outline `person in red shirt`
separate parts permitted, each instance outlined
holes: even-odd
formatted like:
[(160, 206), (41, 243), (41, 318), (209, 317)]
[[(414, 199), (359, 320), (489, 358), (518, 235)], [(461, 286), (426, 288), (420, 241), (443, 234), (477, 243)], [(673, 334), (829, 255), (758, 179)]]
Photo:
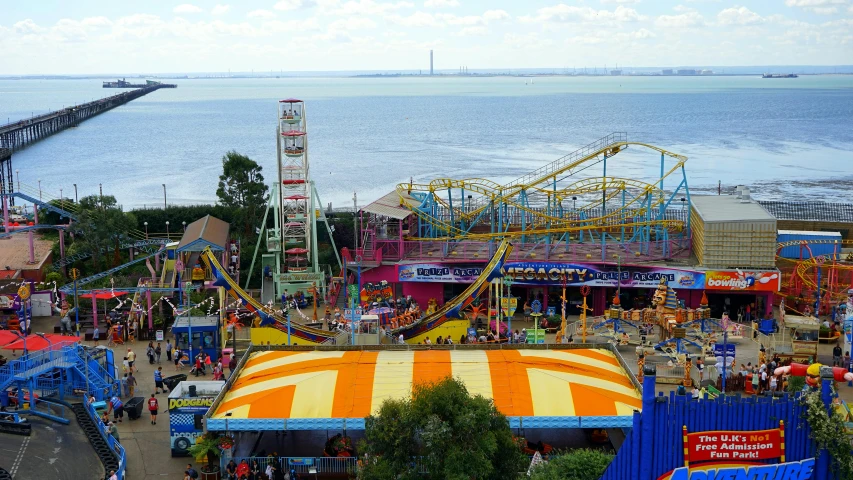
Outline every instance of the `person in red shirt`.
[(148, 407), (151, 417), (151, 424), (156, 426), (156, 419), (158, 412), (159, 405), (156, 397), (154, 393), (152, 393), (148, 401)]

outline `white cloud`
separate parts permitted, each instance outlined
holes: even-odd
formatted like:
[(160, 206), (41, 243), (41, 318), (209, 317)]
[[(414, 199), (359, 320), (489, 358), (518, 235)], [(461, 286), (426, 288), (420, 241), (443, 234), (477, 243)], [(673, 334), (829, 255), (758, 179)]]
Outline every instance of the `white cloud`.
[(184, 14), (201, 13), (203, 10), (199, 7), (195, 5), (189, 4), (182, 4), (173, 8), (173, 13)]
[(510, 19), (510, 14), (503, 10), (487, 10), (482, 16), (485, 21), (496, 21)]
[(460, 30), (456, 35), (459, 36), (476, 36), (485, 35), (488, 31), (487, 27), (481, 26), (469, 26), (471, 27), (466, 27)]
[(601, 0), (602, 5), (603, 4), (631, 4), (640, 3), (641, 0)]
[[(828, 15), (836, 13), (838, 10), (837, 6), (847, 4), (849, 0), (786, 0), (785, 4), (790, 7), (799, 7), (817, 14), (824, 15)], [(849, 7), (848, 11), (853, 11), (853, 7)]]
[(719, 12), (717, 17), (719, 22), (724, 25), (753, 25), (763, 23), (764, 19), (758, 14), (745, 7), (731, 7), (723, 10)]
[(644, 28), (643, 28), (631, 33), (630, 36), (635, 39), (648, 39), (658, 37), (655, 33)]
[(456, 26), (481, 26), (493, 21), (499, 21), (509, 19), (510, 15), (504, 10), (490, 10), (481, 15), (476, 15), (460, 16), (444, 13), (433, 14), (419, 11), (407, 16), (394, 15), (390, 15), (385, 18), (389, 21), (403, 26), (412, 27), (433, 27)]
[(229, 11), (230, 9), (230, 5), (224, 4), (216, 4), (218, 5), (214, 6), (211, 13), (214, 15), (220, 15), (225, 13)]
[(258, 9), (248, 12), (246, 16), (250, 18), (275, 18), (276, 14), (268, 10), (262, 9)]
[(512, 33), (508, 33), (504, 35), (503, 44), (508, 47), (513, 49), (534, 50), (549, 46), (553, 44), (553, 42), (549, 40), (540, 38), (537, 33), (520, 34)]
[(697, 12), (688, 12), (677, 15), (660, 15), (655, 21), (655, 26), (663, 28), (681, 28), (683, 29), (702, 26), (705, 24), (704, 17)]
[(376, 27), (376, 23), (371, 19), (363, 17), (348, 17), (348, 18), (337, 20), (329, 24), (328, 30), (341, 31), (349, 31), (367, 29)]
[(459, 6), (458, 0), (426, 0), (423, 5), (428, 8), (441, 8), (446, 7), (450, 8)]
[(682, 13), (691, 11), (695, 11), (695, 9), (694, 8), (679, 4), (673, 7), (673, 10), (677, 12)]
[(302, 0), (280, 0), (272, 7), (276, 10), (283, 11), (294, 10), (300, 8), (302, 5)]
[(534, 22), (590, 23), (593, 24), (610, 24), (626, 22), (633, 22), (643, 20), (647, 17), (639, 14), (636, 10), (620, 5), (613, 11), (607, 10), (599, 10), (586, 6), (571, 6), (564, 4), (560, 4), (550, 7), (539, 8), (535, 17), (525, 16), (521, 20), (529, 23)]
[[(320, 12), (324, 14), (345, 16), (346, 15), (386, 15), (393, 11), (414, 7), (413, 3), (407, 1), (403, 1), (383, 3), (372, 0), (352, 0), (342, 3), (338, 0), (315, 0), (317, 6)], [(281, 0), (284, 1), (297, 1), (301, 2), (303, 0)]]

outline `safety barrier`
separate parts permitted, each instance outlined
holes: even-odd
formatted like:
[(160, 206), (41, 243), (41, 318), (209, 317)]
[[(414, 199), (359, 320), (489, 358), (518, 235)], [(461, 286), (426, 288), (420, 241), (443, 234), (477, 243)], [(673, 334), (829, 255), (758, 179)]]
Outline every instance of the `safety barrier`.
[[(228, 460), (233, 460), (239, 465), (244, 459), (250, 467), (256, 462), (263, 474), (269, 464), (273, 464), (278, 470), (286, 473), (293, 469), (300, 474), (308, 474), (311, 468), (316, 469), (316, 473), (321, 474), (331, 473), (340, 474), (354, 473), (357, 468), (357, 463), (358, 459), (354, 457), (276, 457), (270, 456), (266, 457), (233, 457)], [(224, 472), (228, 462), (229, 461), (222, 457), (221, 462), (221, 467)]]
[[(127, 461), (125, 449), (112, 435), (107, 433), (106, 427), (97, 414), (92, 404), (84, 403), (83, 406), (89, 418), (95, 426), (100, 436), (107, 444), (110, 450), (115, 456), (118, 461), (117, 467), (115, 469), (118, 480), (122, 480), (125, 478)], [(106, 475), (109, 476), (109, 465), (103, 457), (101, 460), (105, 462)]]
[[(836, 477), (828, 467), (828, 453), (818, 452), (810, 438), (810, 425), (804, 421), (806, 407), (800, 400), (799, 395), (784, 394), (780, 397), (759, 397), (719, 396), (715, 400), (705, 399), (695, 400), (687, 396), (680, 396), (673, 394), (655, 396), (655, 372), (652, 366), (646, 365), (643, 387), (643, 410), (634, 414), (632, 428), (601, 480), (621, 480), (629, 478), (639, 480), (654, 480), (671, 471), (684, 465), (683, 428), (690, 432), (717, 431), (749, 431), (779, 428), (781, 420), (785, 427), (785, 457), (788, 462), (800, 461), (819, 456), (816, 478), (831, 479)], [(826, 380), (822, 388), (829, 389), (830, 381)], [(824, 402), (830, 402), (827, 395)]]

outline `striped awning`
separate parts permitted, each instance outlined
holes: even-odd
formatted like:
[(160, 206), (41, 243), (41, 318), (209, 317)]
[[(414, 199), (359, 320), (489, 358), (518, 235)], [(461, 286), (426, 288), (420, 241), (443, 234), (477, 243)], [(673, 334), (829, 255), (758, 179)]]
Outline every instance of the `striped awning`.
[[(414, 383), (435, 381), (450, 376), (461, 379), (471, 393), (494, 399), (496, 407), (516, 425), (522, 418), (524, 427), (537, 428), (535, 418), (547, 419), (548, 427), (615, 426), (630, 426), (633, 412), (641, 408), (641, 396), (613, 353), (604, 349), (574, 349), (560, 350), (521, 349), (513, 350), (333, 351), (262, 351), (252, 353), (210, 416), (209, 428), (222, 428), (227, 418), (231, 429), (262, 429), (265, 424), (281, 430), (283, 424), (311, 426), (330, 426), (321, 419), (350, 419), (350, 428), (357, 428), (362, 418), (376, 412), (384, 400), (409, 397)], [(602, 421), (588, 424), (580, 420), (597, 417)]]

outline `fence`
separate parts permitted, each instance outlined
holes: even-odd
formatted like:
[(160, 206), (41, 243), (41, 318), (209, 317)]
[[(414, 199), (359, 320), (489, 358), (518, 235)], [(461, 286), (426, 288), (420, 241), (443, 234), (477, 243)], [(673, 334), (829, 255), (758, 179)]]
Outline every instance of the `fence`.
[(234, 460), (238, 465), (245, 460), (251, 468), (254, 462), (257, 462), (261, 472), (265, 471), (268, 465), (272, 464), (280, 471), (286, 473), (293, 469), (300, 474), (308, 474), (311, 467), (315, 468), (317, 474), (343, 474), (354, 473), (357, 468), (357, 463), (358, 459), (355, 457), (277, 457), (270, 456), (266, 457), (232, 457), (231, 459), (221, 458), (221, 467), (223, 472), (229, 460)]
[(87, 413), (90, 417), (101, 435), (118, 458), (118, 467), (116, 470), (116, 475), (119, 480), (124, 480), (125, 476), (127, 462), (125, 449), (111, 434), (107, 434), (105, 426), (98, 416), (92, 404), (84, 401), (84, 405)]
[[(799, 394), (793, 396), (786, 393), (779, 397), (758, 397), (720, 396), (714, 400), (703, 399), (697, 400), (673, 394), (655, 396), (655, 377), (653, 368), (647, 365), (643, 385), (643, 412), (634, 412), (633, 427), (601, 480), (621, 480), (629, 478), (639, 480), (653, 480), (684, 465), (683, 429), (686, 425), (687, 432), (723, 431), (750, 431), (779, 428), (780, 420), (784, 422), (785, 430), (784, 444), (786, 461), (791, 462), (819, 456), (815, 478), (832, 479), (837, 477), (828, 469), (829, 461), (827, 452), (818, 452), (810, 438), (810, 425), (804, 420), (806, 407), (800, 401)], [(829, 389), (831, 381), (825, 379), (823, 389)], [(829, 404), (829, 397), (825, 395), (824, 402)]]

